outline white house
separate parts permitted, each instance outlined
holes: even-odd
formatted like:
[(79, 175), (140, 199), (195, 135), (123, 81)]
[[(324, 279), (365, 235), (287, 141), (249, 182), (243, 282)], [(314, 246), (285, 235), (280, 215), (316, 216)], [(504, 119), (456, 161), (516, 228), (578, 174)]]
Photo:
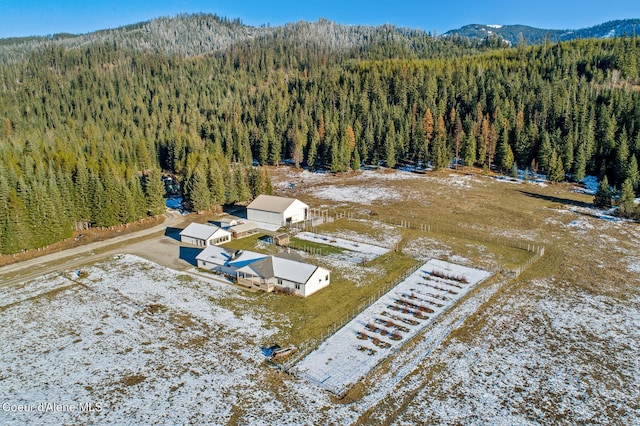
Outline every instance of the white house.
[(290, 198), (266, 195), (259, 195), (254, 201), (247, 206), (247, 219), (251, 221), (262, 222), (275, 225), (284, 226), (303, 221), (309, 218), (309, 206), (299, 200)]
[(231, 251), (221, 247), (213, 246), (207, 246), (196, 258), (198, 267), (219, 273), (235, 277), (238, 283), (246, 287), (270, 292), (277, 290), (289, 292), (299, 296), (306, 297), (330, 284), (330, 271), (320, 267), (302, 262), (244, 250)]
[(214, 225), (195, 223), (190, 223), (185, 229), (180, 232), (181, 242), (192, 244), (201, 247), (206, 247), (212, 245), (216, 245), (231, 241), (231, 233)]
[(249, 251), (239, 250), (235, 251), (215, 246), (208, 246), (196, 256), (197, 266), (202, 269), (206, 269), (215, 272), (233, 276), (236, 277), (236, 270), (256, 261), (264, 259), (269, 255)]
[(314, 265), (274, 256), (270, 256), (264, 259), (253, 262), (236, 270), (236, 277), (239, 284), (268, 291), (278, 290), (288, 292), (299, 296), (306, 297), (325, 287), (330, 284), (330, 271)]

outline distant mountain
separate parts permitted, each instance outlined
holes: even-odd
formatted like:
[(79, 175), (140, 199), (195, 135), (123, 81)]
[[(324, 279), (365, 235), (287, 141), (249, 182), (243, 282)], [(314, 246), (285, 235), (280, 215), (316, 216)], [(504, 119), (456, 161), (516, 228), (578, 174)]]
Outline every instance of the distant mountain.
[(449, 36), (456, 35), (473, 39), (485, 39), (489, 37), (498, 37), (503, 39), (512, 45), (516, 45), (520, 40), (524, 40), (528, 44), (539, 44), (543, 43), (548, 35), (550, 42), (568, 41), (568, 40), (588, 38), (610, 38), (637, 33), (640, 29), (640, 19), (627, 19), (621, 20), (611, 21), (598, 25), (592, 27), (574, 30), (564, 30), (544, 29), (521, 25), (485, 25), (477, 24), (467, 25), (455, 30), (448, 31), (444, 36)]
[(39, 36), (0, 39), (0, 62), (23, 59), (33, 50), (53, 44), (69, 48), (74, 48), (95, 43), (111, 43), (126, 51), (160, 53), (189, 57), (220, 52), (233, 46), (255, 41), (278, 40), (287, 40), (298, 45), (313, 45), (336, 51), (375, 46), (380, 44), (391, 43), (418, 54), (423, 53), (426, 45), (434, 41), (431, 35), (421, 30), (396, 27), (392, 25), (375, 26), (338, 24), (322, 18), (315, 22), (302, 21), (278, 26), (247, 26), (237, 19), (233, 20), (209, 14), (184, 14), (173, 17), (163, 17), (136, 24), (78, 35), (66, 34), (57, 34), (43, 37)]
[(210, 14), (183, 14), (172, 17), (163, 17), (114, 29), (107, 29), (79, 35), (64, 33), (45, 36), (0, 39), (0, 63), (24, 59), (34, 51), (52, 45), (69, 49), (104, 43), (117, 46), (120, 51), (158, 53), (188, 57), (217, 53), (239, 46), (260, 43), (287, 43), (300, 51), (321, 49), (327, 52), (340, 53), (351, 51), (356, 57), (393, 57), (412, 58), (451, 57), (459, 54), (504, 47), (503, 40), (514, 46), (522, 38), (529, 44), (542, 44), (548, 34), (550, 42), (582, 38), (602, 38), (632, 34), (636, 27), (640, 28), (640, 19), (614, 21), (581, 30), (548, 30), (519, 25), (468, 25), (435, 38), (425, 31), (388, 25), (377, 26), (340, 24), (324, 19), (313, 22), (300, 21), (279, 26), (251, 26), (243, 24), (239, 19), (230, 19)]

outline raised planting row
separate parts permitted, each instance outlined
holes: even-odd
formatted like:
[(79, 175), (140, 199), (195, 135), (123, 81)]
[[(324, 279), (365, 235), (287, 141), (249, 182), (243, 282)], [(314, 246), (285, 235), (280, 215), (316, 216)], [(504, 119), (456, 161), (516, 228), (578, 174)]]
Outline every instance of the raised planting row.
[(356, 337), (361, 340), (368, 340), (370, 339), (374, 345), (378, 346), (380, 348), (385, 349), (390, 348), (391, 344), (385, 341), (381, 340), (374, 336), (371, 336), (364, 332), (358, 332), (356, 333)]
[(409, 332), (409, 329), (406, 327), (389, 320), (382, 318), (375, 318), (374, 320), (376, 323), (384, 325), (384, 326), (394, 328), (399, 331), (404, 332)]
[(408, 298), (408, 299), (417, 301), (429, 304), (438, 308), (444, 307), (443, 303), (428, 299), (428, 298), (421, 297), (415, 293), (411, 292), (413, 293), (408, 294), (406, 293), (402, 293), (402, 296)]
[(380, 334), (387, 337), (392, 340), (401, 340), (402, 336), (396, 332), (393, 332), (388, 330), (384, 328), (379, 327), (371, 323), (366, 323), (365, 328), (371, 332)]
[(411, 309), (417, 310), (422, 312), (433, 313), (435, 312), (435, 310), (429, 307), (423, 305), (415, 301), (411, 301), (400, 298), (396, 298), (395, 301), (398, 305), (410, 308)]
[(393, 314), (383, 311), (380, 315), (388, 317), (392, 319), (397, 320), (403, 322), (412, 326), (418, 325), (419, 323), (420, 322), (411, 318), (408, 318)]
[(429, 281), (425, 282), (421, 282), (417, 284), (419, 284), (431, 288), (435, 290), (453, 295), (458, 295), (459, 293), (460, 292), (456, 291), (450, 289), (444, 288)]
[(431, 276), (459, 282), (463, 284), (468, 284), (468, 282), (467, 278), (463, 275), (458, 275), (435, 269), (428, 274)]
[(400, 312), (406, 314), (410, 314), (417, 318), (421, 320), (425, 320), (429, 317), (423, 313), (419, 311), (415, 311), (406, 307), (399, 306), (396, 304), (389, 304), (391, 305), (387, 305), (387, 308), (397, 312)]

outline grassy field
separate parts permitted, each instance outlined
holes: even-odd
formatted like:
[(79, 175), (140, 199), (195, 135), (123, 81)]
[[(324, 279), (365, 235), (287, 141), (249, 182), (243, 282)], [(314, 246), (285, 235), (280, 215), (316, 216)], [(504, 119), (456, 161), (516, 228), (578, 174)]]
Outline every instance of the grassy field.
[[(282, 195), (292, 196), (344, 217), (313, 230), (323, 234), (387, 247), (393, 250), (363, 266), (344, 260), (345, 250), (301, 241), (323, 254), (300, 253), (306, 261), (331, 269), (331, 285), (306, 299), (278, 294), (253, 293), (229, 286), (202, 282), (185, 272), (168, 278), (162, 268), (148, 266), (156, 282), (150, 282), (137, 261), (125, 259), (114, 269), (109, 265), (88, 270), (108, 284), (88, 280), (89, 292), (77, 286), (46, 296), (48, 282), (27, 287), (5, 311), (3, 329), (11, 348), (5, 355), (9, 366), (15, 352), (49, 360), (51, 366), (57, 365), (56, 351), (84, 355), (83, 361), (98, 373), (94, 358), (104, 359), (104, 365), (114, 365), (111, 357), (124, 356), (135, 366), (116, 378), (106, 371), (91, 379), (77, 375), (59, 393), (68, 389), (107, 397), (123, 386), (136, 401), (160, 393), (170, 408), (202, 414), (209, 409), (196, 403), (203, 400), (220, 411), (209, 419), (216, 423), (295, 423), (301, 421), (317, 424), (556, 424), (637, 424), (640, 419), (637, 361), (640, 355), (640, 231), (639, 224), (602, 220), (590, 204), (592, 197), (575, 191), (574, 184), (547, 185), (506, 183), (490, 177), (443, 172), (424, 175), (383, 171), (335, 175), (317, 175), (284, 167), (271, 169), (272, 180)], [(347, 406), (338, 403), (315, 386), (266, 367), (256, 346), (271, 343), (304, 345), (318, 340), (415, 265), (432, 258), (485, 269), (495, 273), (427, 331), (400, 350), (351, 391)], [(81, 343), (75, 335), (64, 341), (35, 331), (21, 338), (21, 324), (34, 320), (46, 331), (50, 316), (65, 328), (70, 318), (83, 324)], [(231, 242), (227, 247), (275, 254), (281, 249), (263, 242), (258, 235)], [(515, 279), (513, 272), (532, 257), (531, 246), (545, 246), (545, 254)], [(38, 395), (49, 388), (34, 376), (18, 378)], [(42, 363), (49, 384), (60, 380), (53, 367)], [(111, 348), (122, 346), (123, 331), (128, 352), (121, 356)], [(129, 418), (114, 406), (111, 420)], [(174, 424), (197, 417), (169, 417)], [(71, 307), (65, 297), (81, 297)], [(100, 336), (96, 335), (95, 324), (101, 324)]]

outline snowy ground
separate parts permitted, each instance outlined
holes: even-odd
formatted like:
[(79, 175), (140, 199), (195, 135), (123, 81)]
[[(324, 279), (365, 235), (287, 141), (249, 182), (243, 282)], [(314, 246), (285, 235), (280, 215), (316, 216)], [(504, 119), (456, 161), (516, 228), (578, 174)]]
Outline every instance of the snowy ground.
[[(224, 307), (227, 298), (241, 304), (245, 294), (231, 287), (171, 271), (133, 256), (125, 257), (87, 269), (88, 276), (75, 282), (63, 277), (46, 278), (22, 287), (3, 289), (0, 324), (0, 402), (10, 404), (0, 411), (0, 424), (62, 424), (96, 422), (107, 424), (184, 424), (191, 423), (226, 424), (250, 391), (254, 406), (262, 413), (273, 413), (272, 420), (287, 419), (287, 410), (265, 385), (271, 371), (266, 371), (257, 345), (269, 340), (274, 330), (260, 318), (278, 317), (278, 313), (262, 314), (254, 309), (251, 315), (243, 315)], [(71, 411), (38, 411), (39, 403), (52, 403)], [(79, 412), (80, 404), (92, 403), (96, 412)], [(30, 412), (17, 412), (18, 405), (36, 407)], [(244, 414), (245, 421), (250, 421), (252, 415)]]
[(335, 394), (340, 395), (364, 377), (377, 365), (431, 324), (479, 282), (489, 277), (491, 273), (432, 259), (358, 315), (295, 366), (294, 373)]
[[(415, 422), (437, 424), (640, 424), (640, 363), (638, 359), (640, 348), (640, 300), (637, 296), (625, 302), (604, 296), (596, 297), (574, 289), (567, 289), (561, 297), (554, 295), (556, 285), (546, 280), (534, 281), (525, 291), (508, 298), (504, 305), (494, 307), (486, 322), (471, 341), (455, 339), (443, 350), (433, 354), (429, 364), (446, 367), (430, 378), (428, 386), (417, 385), (423, 378), (419, 372), (412, 383), (420, 389), (411, 389), (411, 401), (400, 416), (394, 419), (394, 424), (411, 424)], [(514, 314), (523, 317), (523, 321), (514, 321)]]
[(307, 241), (319, 243), (348, 250), (354, 253), (354, 255), (349, 257), (354, 259), (354, 263), (360, 263), (363, 258), (370, 261), (384, 254), (388, 253), (390, 249), (360, 242), (356, 242), (332, 236), (327, 236), (309, 232), (301, 232), (295, 235), (298, 238)]
[(335, 185), (313, 190), (310, 194), (318, 198), (338, 202), (352, 202), (356, 200), (359, 204), (370, 205), (376, 202), (385, 202), (396, 201), (402, 198), (401, 194), (391, 192), (379, 187), (369, 188), (346, 186), (337, 186)]

